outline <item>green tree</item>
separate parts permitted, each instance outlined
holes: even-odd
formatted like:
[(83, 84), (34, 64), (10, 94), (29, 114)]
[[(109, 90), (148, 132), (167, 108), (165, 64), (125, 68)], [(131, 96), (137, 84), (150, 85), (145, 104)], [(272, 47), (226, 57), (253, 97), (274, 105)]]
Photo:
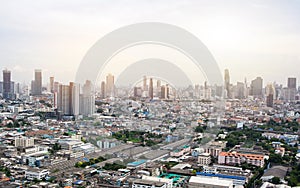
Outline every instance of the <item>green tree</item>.
[(203, 127), (202, 126), (198, 126), (195, 128), (195, 132), (199, 133), (203, 133), (204, 131)]
[(271, 183), (276, 184), (280, 184), (281, 181), (279, 177), (274, 177), (271, 179)]

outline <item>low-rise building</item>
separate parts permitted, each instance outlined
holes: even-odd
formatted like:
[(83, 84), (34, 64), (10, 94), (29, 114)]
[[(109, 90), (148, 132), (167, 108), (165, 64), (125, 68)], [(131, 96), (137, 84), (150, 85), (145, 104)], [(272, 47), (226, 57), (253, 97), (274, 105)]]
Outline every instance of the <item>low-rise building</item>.
[(233, 188), (233, 181), (231, 180), (227, 180), (216, 178), (205, 177), (197, 176), (192, 176), (189, 181), (188, 186), (190, 188), (197, 188), (201, 187), (210, 188)]
[(226, 142), (222, 141), (213, 141), (209, 143), (204, 147), (204, 152), (207, 153), (208, 153), (212, 156), (214, 157), (218, 157), (218, 156), (226, 146)]
[(48, 170), (44, 169), (45, 170), (41, 169), (39, 169), (31, 168), (25, 171), (25, 178), (31, 180), (37, 179), (40, 180), (44, 178), (50, 174), (50, 172)]
[(246, 163), (261, 167), (265, 166), (264, 165), (264, 159), (268, 158), (267, 157), (267, 156), (256, 154), (240, 153), (233, 151), (235, 152), (221, 152), (218, 157), (218, 164), (223, 164), (234, 165), (238, 164), (239, 165), (245, 162)]
[(132, 188), (172, 188), (173, 186), (173, 181), (172, 179), (162, 178), (155, 177), (149, 176), (142, 176), (142, 179), (137, 179), (133, 181)]
[(198, 164), (202, 166), (209, 165), (211, 162), (211, 157), (209, 153), (203, 153), (199, 155), (198, 158)]
[(34, 146), (34, 138), (24, 137), (16, 137), (15, 140), (15, 147), (27, 147)]

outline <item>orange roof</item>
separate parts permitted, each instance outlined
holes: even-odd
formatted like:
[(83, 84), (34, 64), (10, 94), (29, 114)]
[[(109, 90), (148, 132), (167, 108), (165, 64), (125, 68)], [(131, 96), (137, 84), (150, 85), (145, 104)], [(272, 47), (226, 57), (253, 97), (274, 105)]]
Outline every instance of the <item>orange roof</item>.
[(239, 157), (244, 157), (249, 159), (253, 159), (262, 160), (264, 159), (264, 156), (263, 155), (253, 154), (236, 153), (234, 153), (226, 152), (222, 152), (218, 155), (222, 156), (226, 156)]

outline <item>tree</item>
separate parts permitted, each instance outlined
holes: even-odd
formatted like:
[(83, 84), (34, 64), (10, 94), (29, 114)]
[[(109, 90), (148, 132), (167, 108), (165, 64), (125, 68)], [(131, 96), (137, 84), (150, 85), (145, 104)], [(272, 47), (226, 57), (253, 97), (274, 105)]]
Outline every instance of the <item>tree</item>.
[(278, 164), (282, 163), (282, 157), (278, 154), (271, 153), (270, 156), (269, 160), (271, 163), (275, 163)]
[(204, 131), (203, 127), (202, 126), (198, 126), (195, 128), (195, 132), (199, 133), (203, 133)]
[(271, 183), (276, 184), (280, 184), (281, 181), (279, 177), (274, 177), (271, 179)]

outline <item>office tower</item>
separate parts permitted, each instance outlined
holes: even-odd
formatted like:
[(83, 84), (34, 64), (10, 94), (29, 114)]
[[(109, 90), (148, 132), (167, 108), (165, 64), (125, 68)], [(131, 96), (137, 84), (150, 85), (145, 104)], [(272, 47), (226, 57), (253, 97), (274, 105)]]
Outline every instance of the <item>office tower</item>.
[(76, 116), (79, 115), (79, 101), (80, 89), (79, 85), (73, 82), (70, 82), (70, 88), (69, 86), (70, 92), (70, 108), (71, 114)]
[(157, 97), (158, 95), (158, 98), (161, 94), (160, 95), (161, 91), (161, 80), (157, 80), (156, 83), (156, 90), (155, 91)]
[(161, 81), (159, 80), (157, 80), (157, 86), (155, 87), (160, 88), (161, 88)]
[(54, 82), (53, 92), (56, 93), (54, 92), (58, 92), (59, 88), (59, 84), (60, 86), (59, 82)]
[(80, 89), (78, 85), (72, 82), (71, 81), (69, 85), (59, 85), (59, 90), (57, 94), (57, 105), (58, 111), (59, 111), (64, 115), (73, 115), (75, 116), (79, 114), (79, 93)]
[(240, 99), (244, 99), (245, 97), (245, 86), (243, 82), (237, 82), (235, 96), (235, 98)]
[(3, 82), (1, 80), (0, 85), (0, 93), (3, 94)]
[(255, 97), (262, 97), (262, 91), (263, 83), (263, 79), (260, 77), (258, 77), (251, 82), (250, 90), (250, 94)]
[(70, 107), (70, 96), (69, 91), (70, 93), (69, 85), (59, 85), (59, 87), (57, 99), (57, 108), (59, 112), (64, 115), (69, 115), (71, 114)]
[(147, 77), (145, 75), (143, 78), (143, 91), (148, 91), (147, 81)]
[(244, 82), (244, 94), (245, 98), (248, 98), (249, 94), (249, 90), (247, 80), (245, 77)]
[(286, 87), (282, 89), (282, 96), (283, 100), (288, 101), (292, 101), (296, 99), (296, 96), (297, 92), (296, 88), (288, 88)]
[(161, 86), (161, 99), (166, 99), (167, 97), (167, 91), (166, 86), (162, 85), (164, 86)]
[(134, 97), (141, 97), (143, 92), (142, 91), (142, 87), (134, 87)]
[(4, 71), (3, 69), (3, 98), (6, 99), (10, 99), (12, 98), (11, 87), (11, 72), (9, 70), (5, 69)]
[(296, 85), (296, 78), (288, 78), (287, 88), (284, 88), (283, 91), (283, 99), (287, 101), (291, 101), (295, 100), (297, 92)]
[(50, 77), (50, 92), (53, 93), (54, 91), (54, 77)]
[(296, 78), (288, 78), (288, 88), (295, 89), (296, 89)]
[(154, 79), (150, 78), (149, 85), (149, 98), (153, 99), (153, 80)]
[(276, 92), (275, 88), (273, 84), (268, 84), (266, 87), (266, 103), (267, 107), (273, 107), (273, 105), (274, 97), (276, 96)]
[(194, 88), (195, 88), (194, 91), (194, 95), (196, 98), (200, 98), (200, 85), (198, 84), (196, 84)]
[(114, 95), (114, 86), (115, 88), (114, 83), (114, 76), (112, 74), (108, 74), (106, 77), (106, 96), (111, 97), (115, 96)]
[(166, 84), (166, 98), (169, 98), (170, 94), (170, 88), (168, 84)]
[(231, 98), (232, 97), (231, 94), (230, 83), (230, 79), (229, 70), (227, 69), (225, 69), (224, 79), (225, 83), (225, 90), (227, 94), (227, 98)]
[(101, 84), (101, 93), (100, 94), (102, 99), (104, 99), (106, 96), (106, 85), (104, 81), (102, 81)]
[(208, 87), (207, 82), (206, 80), (204, 83), (203, 91), (204, 91), (203, 95), (204, 99), (208, 100), (211, 99), (211, 89)]
[(20, 83), (16, 83), (14, 87), (15, 89), (15, 93), (17, 94), (21, 94), (21, 90)]
[(83, 86), (83, 94), (80, 95), (80, 114), (85, 116), (89, 116), (93, 114), (94, 112), (95, 102), (92, 85), (91, 81), (87, 80)]
[[(10, 92), (12, 96), (16, 95), (15, 94), (15, 82), (11, 81), (11, 87), (10, 85), (11, 91)], [(15, 97), (11, 97), (13, 98)]]
[(42, 93), (42, 71), (40, 69), (36, 69), (35, 72), (35, 79), (32, 81), (31, 86), (31, 94), (34, 96), (41, 95)]

